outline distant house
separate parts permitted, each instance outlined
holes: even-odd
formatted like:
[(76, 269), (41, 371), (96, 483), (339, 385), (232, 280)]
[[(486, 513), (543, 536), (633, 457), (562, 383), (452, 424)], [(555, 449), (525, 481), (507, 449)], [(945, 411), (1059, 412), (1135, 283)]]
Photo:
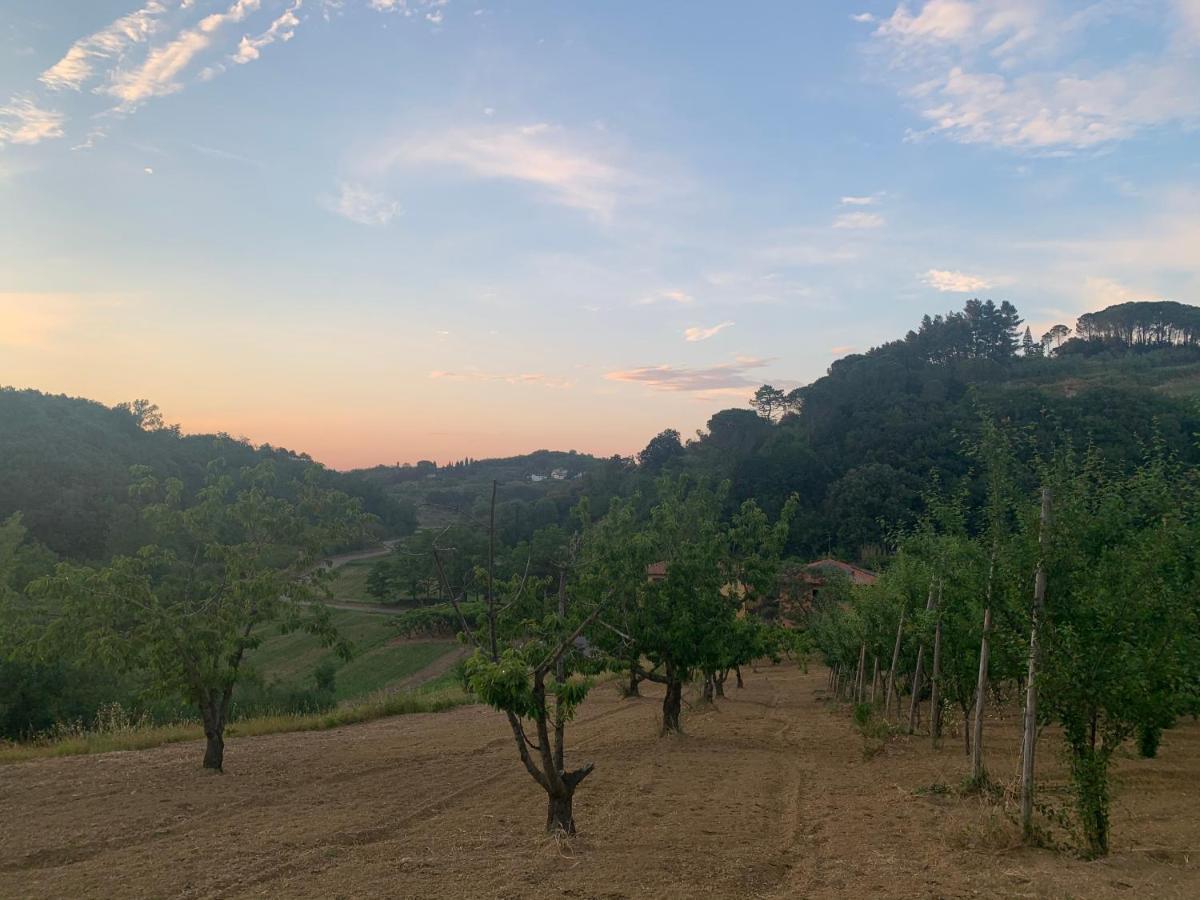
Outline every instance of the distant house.
[[(871, 585), (878, 579), (877, 573), (855, 565), (830, 558), (825, 558), (808, 564), (788, 566), (780, 572), (777, 591), (774, 596), (759, 598), (748, 603), (746, 609), (770, 620), (777, 620), (785, 626), (791, 626), (812, 610), (822, 589), (828, 584), (830, 578), (846, 577), (854, 585)], [(659, 561), (646, 566), (647, 580), (652, 583), (662, 582), (667, 576), (667, 562)], [(746, 600), (746, 587), (739, 583), (731, 583), (722, 589), (722, 594)]]
[(566, 468), (557, 468), (551, 471), (550, 476), (551, 479), (559, 481), (566, 480), (569, 473)]
[(810, 612), (817, 603), (821, 593), (831, 578), (846, 578), (853, 585), (873, 585), (878, 579), (877, 573), (855, 565), (831, 558), (824, 558), (807, 564), (788, 567), (781, 573), (775, 615), (785, 624), (790, 624)]
[(536, 483), (546, 480), (547, 476), (538, 474), (530, 474), (529, 479), (531, 482)]

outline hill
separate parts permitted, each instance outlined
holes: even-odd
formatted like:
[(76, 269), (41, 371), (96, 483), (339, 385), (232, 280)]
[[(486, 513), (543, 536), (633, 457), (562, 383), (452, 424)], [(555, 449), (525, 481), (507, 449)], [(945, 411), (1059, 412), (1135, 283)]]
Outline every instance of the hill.
[[(160, 476), (180, 478), (188, 490), (195, 490), (202, 482), (209, 465), (217, 460), (234, 469), (272, 459), (284, 480), (295, 476), (314, 461), (306, 454), (267, 445), (257, 447), (226, 434), (184, 436), (177, 427), (166, 426), (156, 407), (142, 400), (111, 408), (90, 400), (0, 386), (0, 521), (19, 511), (32, 537), (61, 557), (80, 560), (99, 560), (138, 549), (145, 542), (142, 524), (128, 497), (131, 466), (147, 466)], [(361, 499), (364, 509), (378, 518), (381, 532), (404, 535), (415, 527), (414, 511), (366, 478), (324, 469), (321, 476), (326, 484)]]
[(414, 465), (379, 466), (352, 471), (349, 475), (383, 487), (396, 498), (415, 507), (420, 525), (424, 527), (442, 527), (471, 512), (489, 496), (493, 482), (498, 484), (498, 503), (535, 503), (543, 498), (553, 500), (578, 496), (579, 480), (604, 462), (591, 455), (574, 451), (555, 451), (542, 449), (518, 456), (486, 459), (464, 459), (441, 467), (431, 461), (422, 461)]
[(786, 394), (767, 385), (760, 389), (751, 408), (723, 410), (712, 417), (704, 433), (684, 445), (676, 432), (661, 433), (639, 456), (640, 491), (653, 490), (645, 476), (683, 470), (731, 481), (730, 507), (751, 498), (773, 512), (794, 492), (803, 508), (789, 546), (796, 555), (811, 557), (832, 552), (861, 560), (883, 551), (891, 530), (909, 520), (922, 509), (922, 495), (934, 482), (978, 492), (970, 450), (984, 418), (1006, 423), (1023, 436), (1022, 449), (1028, 459), (1061, 443), (1092, 447), (1123, 465), (1139, 459), (1151, 441), (1160, 441), (1187, 462), (1200, 461), (1195, 438), (1200, 431), (1200, 348), (1190, 341), (1140, 343), (1113, 338), (1074, 339), (1048, 354), (1040, 344), (1022, 346), (1017, 337), (1020, 320), (1012, 306), (997, 325), (998, 308), (971, 300), (964, 311), (926, 319), (904, 338), (834, 362), (824, 377)]

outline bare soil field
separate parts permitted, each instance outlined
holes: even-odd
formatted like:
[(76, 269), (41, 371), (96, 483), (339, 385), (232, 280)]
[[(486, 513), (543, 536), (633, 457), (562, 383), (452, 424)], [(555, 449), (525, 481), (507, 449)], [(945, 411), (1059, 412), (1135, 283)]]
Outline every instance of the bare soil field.
[[(544, 835), (545, 797), (520, 766), (504, 719), (483, 707), (395, 718), (333, 731), (234, 739), (228, 745), (226, 776), (202, 773), (198, 746), (184, 743), (147, 751), (35, 761), (0, 768), (0, 895), (7, 897), (498, 897), (640, 898), (653, 897), (1199, 897), (1200, 875), (1193, 856), (1200, 843), (1200, 726), (1190, 722), (1166, 733), (1158, 760), (1120, 758), (1114, 802), (1113, 854), (1091, 863), (1061, 851), (1021, 848), (1013, 825), (996, 806), (950, 792), (967, 771), (961, 740), (951, 733), (936, 751), (927, 737), (895, 738), (869, 758), (849, 716), (824, 698), (825, 670), (804, 673), (791, 666), (763, 667), (713, 709), (685, 709), (685, 737), (657, 738), (658, 696), (623, 701), (610, 683), (596, 688), (569, 734), (569, 764), (592, 760), (598, 766), (575, 797), (579, 836), (567, 842)], [(992, 728), (989, 761), (995, 776), (1009, 778), (1016, 770), (1015, 724), (1011, 712)], [(1045, 778), (1062, 778), (1056, 739), (1046, 734), (1038, 748)], [(1042, 796), (1062, 803), (1053, 783)]]

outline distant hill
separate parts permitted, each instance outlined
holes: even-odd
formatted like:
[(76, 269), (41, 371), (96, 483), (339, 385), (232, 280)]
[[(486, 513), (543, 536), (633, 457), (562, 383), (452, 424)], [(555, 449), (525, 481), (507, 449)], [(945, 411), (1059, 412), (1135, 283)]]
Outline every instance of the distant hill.
[(518, 456), (488, 459), (466, 459), (440, 466), (430, 461), (422, 461), (414, 465), (379, 466), (354, 471), (348, 474), (384, 487), (394, 496), (415, 505), (421, 527), (439, 527), (460, 519), (462, 514), (477, 510), (490, 497), (491, 485), (497, 482), (497, 498), (500, 505), (532, 504), (542, 501), (555, 504), (559, 511), (549, 518), (556, 521), (564, 519), (569, 508), (578, 498), (583, 478), (605, 464), (605, 460), (577, 451), (555, 451), (542, 449)]
[[(256, 447), (226, 435), (185, 435), (163, 423), (155, 407), (142, 401), (112, 408), (90, 400), (0, 386), (0, 521), (19, 511), (32, 536), (62, 557), (93, 561), (136, 550), (143, 542), (142, 523), (127, 495), (130, 466), (146, 465), (161, 475), (180, 478), (190, 490), (202, 485), (209, 462), (219, 458), (234, 469), (272, 459), (285, 480), (313, 462), (306, 454), (269, 446)], [(325, 470), (323, 476), (329, 485), (361, 498), (365, 509), (378, 517), (386, 533), (405, 534), (415, 526), (414, 511), (367, 478)]]

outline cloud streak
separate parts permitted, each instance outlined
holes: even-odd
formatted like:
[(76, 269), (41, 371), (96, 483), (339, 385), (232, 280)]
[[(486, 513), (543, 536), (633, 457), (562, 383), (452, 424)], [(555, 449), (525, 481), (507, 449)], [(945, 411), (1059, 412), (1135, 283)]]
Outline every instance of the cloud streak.
[(864, 212), (851, 212), (838, 215), (833, 222), (834, 229), (849, 230), (868, 230), (882, 228), (887, 222), (881, 214)]
[(243, 36), (232, 58), (235, 63), (244, 64), (260, 58), (262, 48), (277, 41), (286, 42), (293, 37), (300, 21), (296, 14), (304, 0), (295, 0), (294, 4), (272, 22), (269, 28), (256, 37)]
[(118, 110), (125, 112), (131, 111), (149, 99), (177, 92), (183, 87), (178, 78), (197, 56), (211, 46), (217, 34), (224, 26), (241, 22), (249, 15), (259, 9), (262, 0), (236, 0), (222, 13), (214, 13), (204, 17), (195, 27), (182, 30), (172, 41), (151, 51), (141, 64), (131, 69), (113, 73), (110, 83), (100, 91), (119, 100)]
[(19, 96), (13, 98), (8, 105), (0, 107), (0, 147), (7, 143), (31, 145), (49, 139), (60, 137), (63, 133), (64, 115), (58, 112), (41, 108), (29, 97)]
[(572, 382), (538, 373), (504, 374), (472, 370), (460, 372), (436, 370), (430, 372), (429, 378), (435, 380), (463, 381), (476, 382), (501, 382), (516, 385), (536, 385), (551, 388), (564, 389), (572, 387)]
[(691, 305), (694, 301), (694, 297), (680, 289), (664, 289), (641, 297), (636, 301), (636, 305), (652, 305), (660, 303), (673, 303), (679, 305)]
[(387, 148), (372, 161), (373, 168), (384, 171), (394, 166), (455, 168), (476, 179), (515, 182), (533, 186), (550, 202), (585, 212), (599, 219), (609, 219), (620, 203), (629, 198), (638, 180), (593, 150), (584, 147), (562, 128), (544, 122), (515, 127), (475, 129), (455, 129), (403, 140)]
[(992, 283), (980, 277), (957, 271), (929, 269), (922, 278), (924, 283), (941, 292), (949, 292), (964, 293), (985, 290), (991, 287)]
[(698, 342), (708, 340), (723, 330), (733, 326), (735, 323), (731, 321), (727, 321), (707, 328), (698, 326), (688, 327), (684, 332), (685, 340), (689, 342)]
[(42, 73), (39, 79), (43, 85), (54, 90), (72, 89), (79, 90), (93, 75), (97, 61), (119, 58), (133, 45), (146, 42), (161, 26), (160, 18), (169, 8), (163, 0), (152, 0), (141, 9), (117, 19), (104, 29), (76, 41), (56, 64)]
[(606, 380), (640, 384), (657, 391), (699, 393), (714, 395), (735, 393), (740, 395), (748, 389), (758, 387), (761, 381), (751, 377), (750, 373), (769, 364), (770, 360), (753, 357), (739, 357), (733, 362), (698, 368), (680, 367), (669, 365), (659, 365), (607, 372), (604, 376)]

